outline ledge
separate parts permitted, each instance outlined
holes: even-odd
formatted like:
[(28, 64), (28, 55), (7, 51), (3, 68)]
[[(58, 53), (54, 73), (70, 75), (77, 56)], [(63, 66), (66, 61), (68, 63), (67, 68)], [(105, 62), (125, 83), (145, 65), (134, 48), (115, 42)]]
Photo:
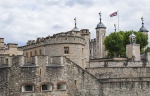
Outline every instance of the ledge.
[(30, 68), (28, 67), (32, 68), (39, 67), (37, 65), (32, 63), (27, 63), (29, 64), (24, 64), (24, 65), (20, 67), (22, 68)]
[(64, 67), (64, 65), (58, 64), (50, 64), (45, 67), (52, 68), (59, 68)]
[(9, 68), (11, 67), (7, 64), (0, 64), (0, 68)]

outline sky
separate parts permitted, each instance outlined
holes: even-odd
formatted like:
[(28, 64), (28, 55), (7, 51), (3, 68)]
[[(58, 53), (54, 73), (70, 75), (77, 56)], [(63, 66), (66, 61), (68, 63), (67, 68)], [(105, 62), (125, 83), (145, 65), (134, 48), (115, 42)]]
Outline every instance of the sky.
[[(145, 18), (144, 19), (144, 25), (149, 31), (150, 29), (150, 18), (149, 20), (150, 12), (150, 5), (149, 7), (150, 1), (148, 0), (0, 0), (0, 38), (4, 38), (5, 39), (5, 43), (18, 43), (20, 47), (21, 46), (25, 45), (28, 40), (34, 40), (39, 37), (45, 37), (49, 35), (51, 36), (54, 34), (62, 32), (66, 32), (72, 30), (74, 27), (74, 19), (76, 16), (77, 22), (77, 27), (80, 29), (88, 29), (91, 33), (91, 38), (95, 38), (96, 36), (95, 26), (99, 23), (99, 14), (97, 13), (101, 12), (102, 16), (102, 20), (103, 24), (107, 27), (106, 31), (106, 35), (108, 35), (113, 32), (114, 32), (114, 25), (115, 23), (118, 27), (118, 17), (119, 15), (119, 30), (123, 31), (127, 31), (131, 30), (138, 31), (142, 25), (141, 22), (141, 17)], [(110, 14), (117, 11), (118, 11), (118, 15), (110, 18)]]

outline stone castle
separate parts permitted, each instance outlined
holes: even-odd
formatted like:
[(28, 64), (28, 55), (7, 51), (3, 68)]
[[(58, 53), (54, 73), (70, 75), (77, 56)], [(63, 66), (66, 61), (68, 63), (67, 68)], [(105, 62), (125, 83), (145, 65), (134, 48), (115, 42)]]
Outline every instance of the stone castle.
[[(4, 44), (4, 38), (0, 38), (0, 92), (0, 96), (150, 96), (150, 63), (149, 65), (150, 58), (150, 54), (149, 52), (146, 54), (144, 59), (141, 58), (140, 53), (140, 45), (135, 42), (136, 37), (132, 33), (129, 38), (132, 43), (126, 46), (126, 50), (127, 58), (106, 58), (107, 53), (104, 46), (103, 42), (106, 36), (106, 28), (101, 19), (101, 13), (100, 16), (100, 21), (96, 27), (96, 38), (91, 40), (90, 37), (90, 33), (88, 29), (83, 29), (79, 30), (76, 25), (76, 19), (75, 22), (75, 27), (71, 31), (59, 33), (52, 36), (48, 36), (44, 38), (38, 38), (35, 40), (29, 40), (24, 46), (18, 47), (18, 45), (14, 43)], [(142, 21), (142, 26), (139, 31), (144, 33), (144, 34), (148, 35), (148, 30), (144, 27), (143, 18)]]

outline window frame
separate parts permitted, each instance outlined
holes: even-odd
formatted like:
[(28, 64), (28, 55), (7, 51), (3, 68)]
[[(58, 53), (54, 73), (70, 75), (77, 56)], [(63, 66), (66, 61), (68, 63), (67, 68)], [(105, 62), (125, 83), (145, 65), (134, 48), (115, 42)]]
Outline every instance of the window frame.
[[(34, 88), (35, 88), (33, 84), (25, 84), (27, 85), (23, 85), (22, 88), (22, 92), (30, 92), (34, 92)], [(30, 90), (26, 90), (26, 87), (29, 86), (31, 87), (31, 91)]]
[(61, 82), (57, 83), (57, 90), (60, 91), (66, 91), (67, 90), (67, 86), (66, 82)]
[[(64, 46), (64, 50), (63, 50), (65, 55), (66, 55), (70, 54), (70, 50), (69, 46)], [(66, 51), (66, 49), (67, 49), (67, 50)]]
[[(41, 87), (41, 91), (44, 92), (46, 91), (51, 92), (53, 91), (53, 84), (49, 83), (45, 83), (47, 84), (42, 84)], [(47, 86), (47, 90), (43, 90), (43, 85), (46, 85)]]

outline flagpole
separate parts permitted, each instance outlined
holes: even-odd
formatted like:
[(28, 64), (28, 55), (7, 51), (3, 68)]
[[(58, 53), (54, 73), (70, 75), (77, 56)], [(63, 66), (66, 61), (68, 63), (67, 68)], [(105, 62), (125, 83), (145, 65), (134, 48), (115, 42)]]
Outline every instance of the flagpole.
[(117, 11), (118, 15), (118, 33), (119, 31), (119, 11)]

